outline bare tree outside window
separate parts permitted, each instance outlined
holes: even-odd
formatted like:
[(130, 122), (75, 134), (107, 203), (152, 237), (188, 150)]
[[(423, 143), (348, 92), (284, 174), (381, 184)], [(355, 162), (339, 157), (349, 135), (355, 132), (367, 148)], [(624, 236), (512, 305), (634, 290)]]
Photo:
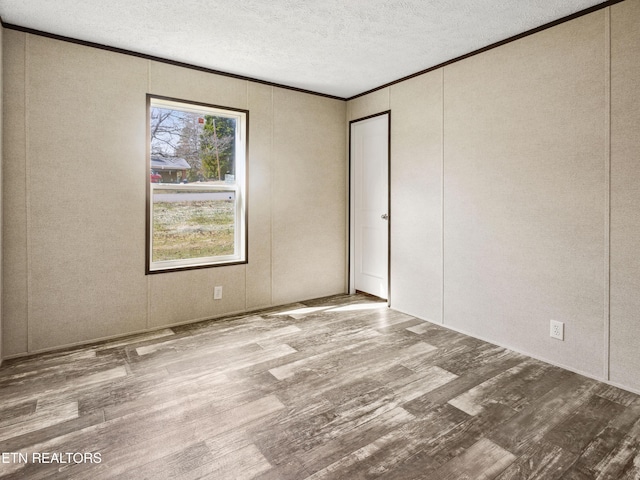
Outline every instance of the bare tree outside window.
[(182, 158), (189, 164), (188, 181), (225, 180), (225, 175), (234, 175), (235, 133), (235, 119), (221, 116), (217, 116), (157, 107), (151, 107), (151, 155), (169, 158)]

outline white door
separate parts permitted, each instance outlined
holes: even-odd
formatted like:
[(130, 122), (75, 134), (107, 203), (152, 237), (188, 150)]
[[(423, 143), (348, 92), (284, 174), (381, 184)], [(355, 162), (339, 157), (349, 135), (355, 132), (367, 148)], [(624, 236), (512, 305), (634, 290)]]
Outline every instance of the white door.
[(389, 161), (388, 150), (389, 114), (385, 114), (351, 123), (350, 135), (351, 141), (351, 227), (351, 256), (350, 260), (351, 274), (351, 289), (352, 293), (356, 290), (372, 294), (384, 299), (388, 299), (389, 211), (388, 178)]

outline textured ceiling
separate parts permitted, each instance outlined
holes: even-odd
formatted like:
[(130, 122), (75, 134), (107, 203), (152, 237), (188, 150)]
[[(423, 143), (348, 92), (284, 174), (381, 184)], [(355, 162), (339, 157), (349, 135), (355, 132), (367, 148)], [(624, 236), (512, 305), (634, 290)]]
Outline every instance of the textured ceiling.
[(362, 0), (113, 0), (102, 2), (87, 0), (0, 0), (0, 15), (5, 23), (110, 46), (321, 93), (347, 98), (441, 63), (600, 3), (602, 0)]

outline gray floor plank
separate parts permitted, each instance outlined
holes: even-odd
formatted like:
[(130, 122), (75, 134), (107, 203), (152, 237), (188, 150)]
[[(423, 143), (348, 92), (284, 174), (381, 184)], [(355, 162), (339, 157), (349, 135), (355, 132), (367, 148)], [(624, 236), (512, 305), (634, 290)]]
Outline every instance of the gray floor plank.
[[(99, 479), (129, 478), (301, 480), (308, 479), (382, 479), (387, 480), (438, 479), (640, 479), (640, 396), (627, 392), (387, 308), (385, 303), (364, 294), (334, 296), (188, 325), (5, 362), (0, 369), (0, 452), (16, 452), (30, 457), (30, 462), (0, 462), (0, 479)], [(37, 463), (29, 456), (44, 452), (100, 452), (101, 463)]]
[(546, 433), (565, 420), (565, 418), (579, 408), (587, 401), (597, 382), (575, 375), (533, 402), (510, 420), (497, 428), (489, 434), (489, 438), (510, 451), (519, 452), (530, 444), (541, 440)]
[(483, 438), (469, 448), (457, 457), (451, 460), (433, 474), (422, 478), (436, 478), (442, 480), (454, 480), (462, 478), (466, 478), (478, 480), (489, 480), (494, 478), (514, 461), (516, 457), (514, 455), (487, 439)]
[(561, 447), (543, 441), (531, 445), (510, 465), (500, 474), (496, 478), (496, 480), (556, 480), (565, 478), (566, 472), (575, 462), (577, 455), (570, 452), (564, 451)]

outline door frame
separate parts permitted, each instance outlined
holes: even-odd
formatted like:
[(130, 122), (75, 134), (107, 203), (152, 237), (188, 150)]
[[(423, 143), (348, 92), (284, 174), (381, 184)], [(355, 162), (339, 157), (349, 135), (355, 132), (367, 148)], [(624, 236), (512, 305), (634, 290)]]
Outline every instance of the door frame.
[(352, 125), (356, 123), (383, 115), (388, 115), (388, 127), (387, 136), (388, 150), (387, 154), (388, 164), (388, 196), (387, 201), (389, 217), (387, 221), (388, 226), (387, 235), (388, 254), (387, 263), (387, 305), (391, 307), (391, 224), (392, 220), (391, 209), (391, 119), (392, 121), (391, 109), (349, 121), (348, 163), (348, 254), (348, 294), (355, 294), (355, 258), (354, 254), (355, 246), (355, 241), (354, 228), (355, 230), (354, 216), (355, 202), (352, 190), (354, 181), (352, 168), (353, 168), (351, 155), (352, 145)]

